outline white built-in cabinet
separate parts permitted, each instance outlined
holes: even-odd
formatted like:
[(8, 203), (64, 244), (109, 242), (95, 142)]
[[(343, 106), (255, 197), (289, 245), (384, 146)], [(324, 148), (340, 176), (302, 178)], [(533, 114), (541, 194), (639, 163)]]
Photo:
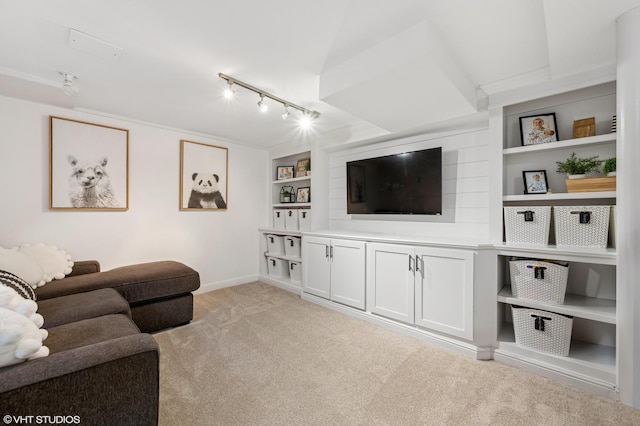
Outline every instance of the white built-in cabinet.
[[(615, 215), (612, 209), (609, 247), (605, 248), (557, 247), (554, 240), (553, 225), (548, 245), (541, 246), (504, 242), (495, 246), (497, 253), (497, 323), (495, 359), (536, 371), (614, 397), (617, 385), (616, 349), (617, 345), (616, 274)], [(616, 156), (616, 133), (611, 133), (611, 121), (616, 112), (616, 94), (615, 81), (563, 93), (558, 93), (543, 97), (534, 97), (498, 107), (496, 127), (501, 127), (502, 163), (502, 206), (555, 206), (616, 205), (616, 192), (567, 192), (565, 176), (556, 172), (556, 161), (564, 160), (574, 151), (580, 158), (597, 155), (603, 160)], [(528, 258), (568, 261), (570, 265), (565, 303), (561, 305), (514, 298), (512, 292), (509, 271), (509, 260), (512, 256)], [(523, 346), (515, 342), (511, 313), (513, 305), (549, 311), (574, 317), (570, 351), (567, 357), (546, 354)], [(556, 113), (559, 141), (539, 145), (521, 146), (519, 117)], [(523, 170), (545, 170), (552, 193), (535, 195), (523, 194), (522, 174)], [(596, 136), (572, 139), (572, 122), (587, 117), (596, 117)]]
[[(311, 208), (311, 200), (298, 203), (296, 199), (286, 203), (281, 202), (280, 195), (282, 187), (292, 187), (295, 195), (299, 189), (307, 189), (310, 194), (311, 186), (311, 173), (309, 169), (303, 176), (295, 174), (298, 161), (311, 159), (311, 151), (302, 151), (273, 158), (271, 162), (271, 178), (269, 187), (271, 203), (270, 207), (269, 226), (259, 229), (260, 249), (260, 258), (259, 279), (269, 283), (293, 291), (300, 291), (302, 283), (302, 258), (298, 256), (292, 256), (285, 253), (274, 253), (269, 251), (268, 238), (274, 236), (282, 238), (291, 237), (301, 239), (302, 231), (310, 226)], [(277, 174), (280, 167), (292, 168), (294, 174), (283, 178)], [(274, 268), (270, 268), (270, 262), (279, 262), (277, 273), (273, 273)]]
[(444, 333), (469, 340), (473, 340), (473, 251), (381, 243), (369, 243), (367, 249), (367, 256), (368, 309), (371, 313), (409, 324)]
[(359, 309), (365, 309), (365, 243), (361, 241), (305, 236), (302, 242), (302, 249), (304, 262), (303, 269), (303, 291), (329, 300)]

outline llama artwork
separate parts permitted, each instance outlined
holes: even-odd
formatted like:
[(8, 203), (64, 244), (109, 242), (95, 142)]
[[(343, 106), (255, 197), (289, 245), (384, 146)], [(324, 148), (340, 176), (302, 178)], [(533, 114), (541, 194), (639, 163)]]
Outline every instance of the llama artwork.
[(96, 161), (80, 161), (72, 155), (68, 155), (67, 160), (73, 170), (69, 179), (69, 195), (72, 206), (76, 208), (115, 208), (121, 206), (115, 196), (110, 179), (105, 167), (108, 161), (107, 157), (103, 157)]

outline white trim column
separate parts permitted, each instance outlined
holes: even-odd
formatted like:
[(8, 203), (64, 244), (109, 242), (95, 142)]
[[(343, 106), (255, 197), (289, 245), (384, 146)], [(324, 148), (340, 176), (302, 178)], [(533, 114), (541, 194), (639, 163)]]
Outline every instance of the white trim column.
[(640, 40), (640, 8), (635, 8), (622, 14), (617, 21), (617, 210), (617, 216), (615, 220), (617, 253), (617, 328), (618, 380), (622, 402), (640, 408), (640, 171), (637, 166), (640, 161), (640, 50), (637, 45)]

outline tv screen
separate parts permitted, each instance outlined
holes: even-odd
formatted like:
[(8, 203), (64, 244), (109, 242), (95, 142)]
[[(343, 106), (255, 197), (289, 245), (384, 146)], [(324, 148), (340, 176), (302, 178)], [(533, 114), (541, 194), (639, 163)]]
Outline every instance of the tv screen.
[(438, 215), (442, 214), (442, 147), (347, 162), (347, 214), (399, 214)]

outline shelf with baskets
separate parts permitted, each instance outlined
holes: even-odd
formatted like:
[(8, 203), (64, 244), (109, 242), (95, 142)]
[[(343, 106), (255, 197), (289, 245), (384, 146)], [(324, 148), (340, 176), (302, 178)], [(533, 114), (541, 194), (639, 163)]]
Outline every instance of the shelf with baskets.
[(260, 240), (260, 248), (261, 258), (259, 270), (260, 279), (283, 288), (294, 291), (300, 291), (302, 280), (301, 231), (291, 231), (267, 228), (259, 228)]
[[(616, 156), (617, 134), (611, 132), (611, 122), (616, 106), (615, 81), (564, 93), (526, 100), (502, 107), (503, 125), (502, 165), (503, 243), (495, 245), (498, 257), (498, 280), (496, 288), (497, 321), (495, 358), (514, 364), (552, 373), (556, 377), (574, 383), (585, 383), (614, 393), (617, 385), (616, 358), (617, 334), (615, 220), (616, 191), (572, 192), (567, 191), (566, 175), (556, 172), (558, 162), (576, 153), (579, 158), (597, 156), (602, 160)], [(554, 129), (556, 140), (538, 144), (525, 145), (526, 126), (538, 117), (543, 117), (546, 125)], [(596, 135), (572, 138), (574, 121), (594, 116)], [(525, 190), (525, 180), (534, 175), (530, 172), (546, 177), (547, 184), (541, 192)], [(566, 266), (563, 287), (557, 287), (559, 278), (550, 276), (559, 263)], [(534, 221), (538, 224), (533, 237), (526, 235)]]

